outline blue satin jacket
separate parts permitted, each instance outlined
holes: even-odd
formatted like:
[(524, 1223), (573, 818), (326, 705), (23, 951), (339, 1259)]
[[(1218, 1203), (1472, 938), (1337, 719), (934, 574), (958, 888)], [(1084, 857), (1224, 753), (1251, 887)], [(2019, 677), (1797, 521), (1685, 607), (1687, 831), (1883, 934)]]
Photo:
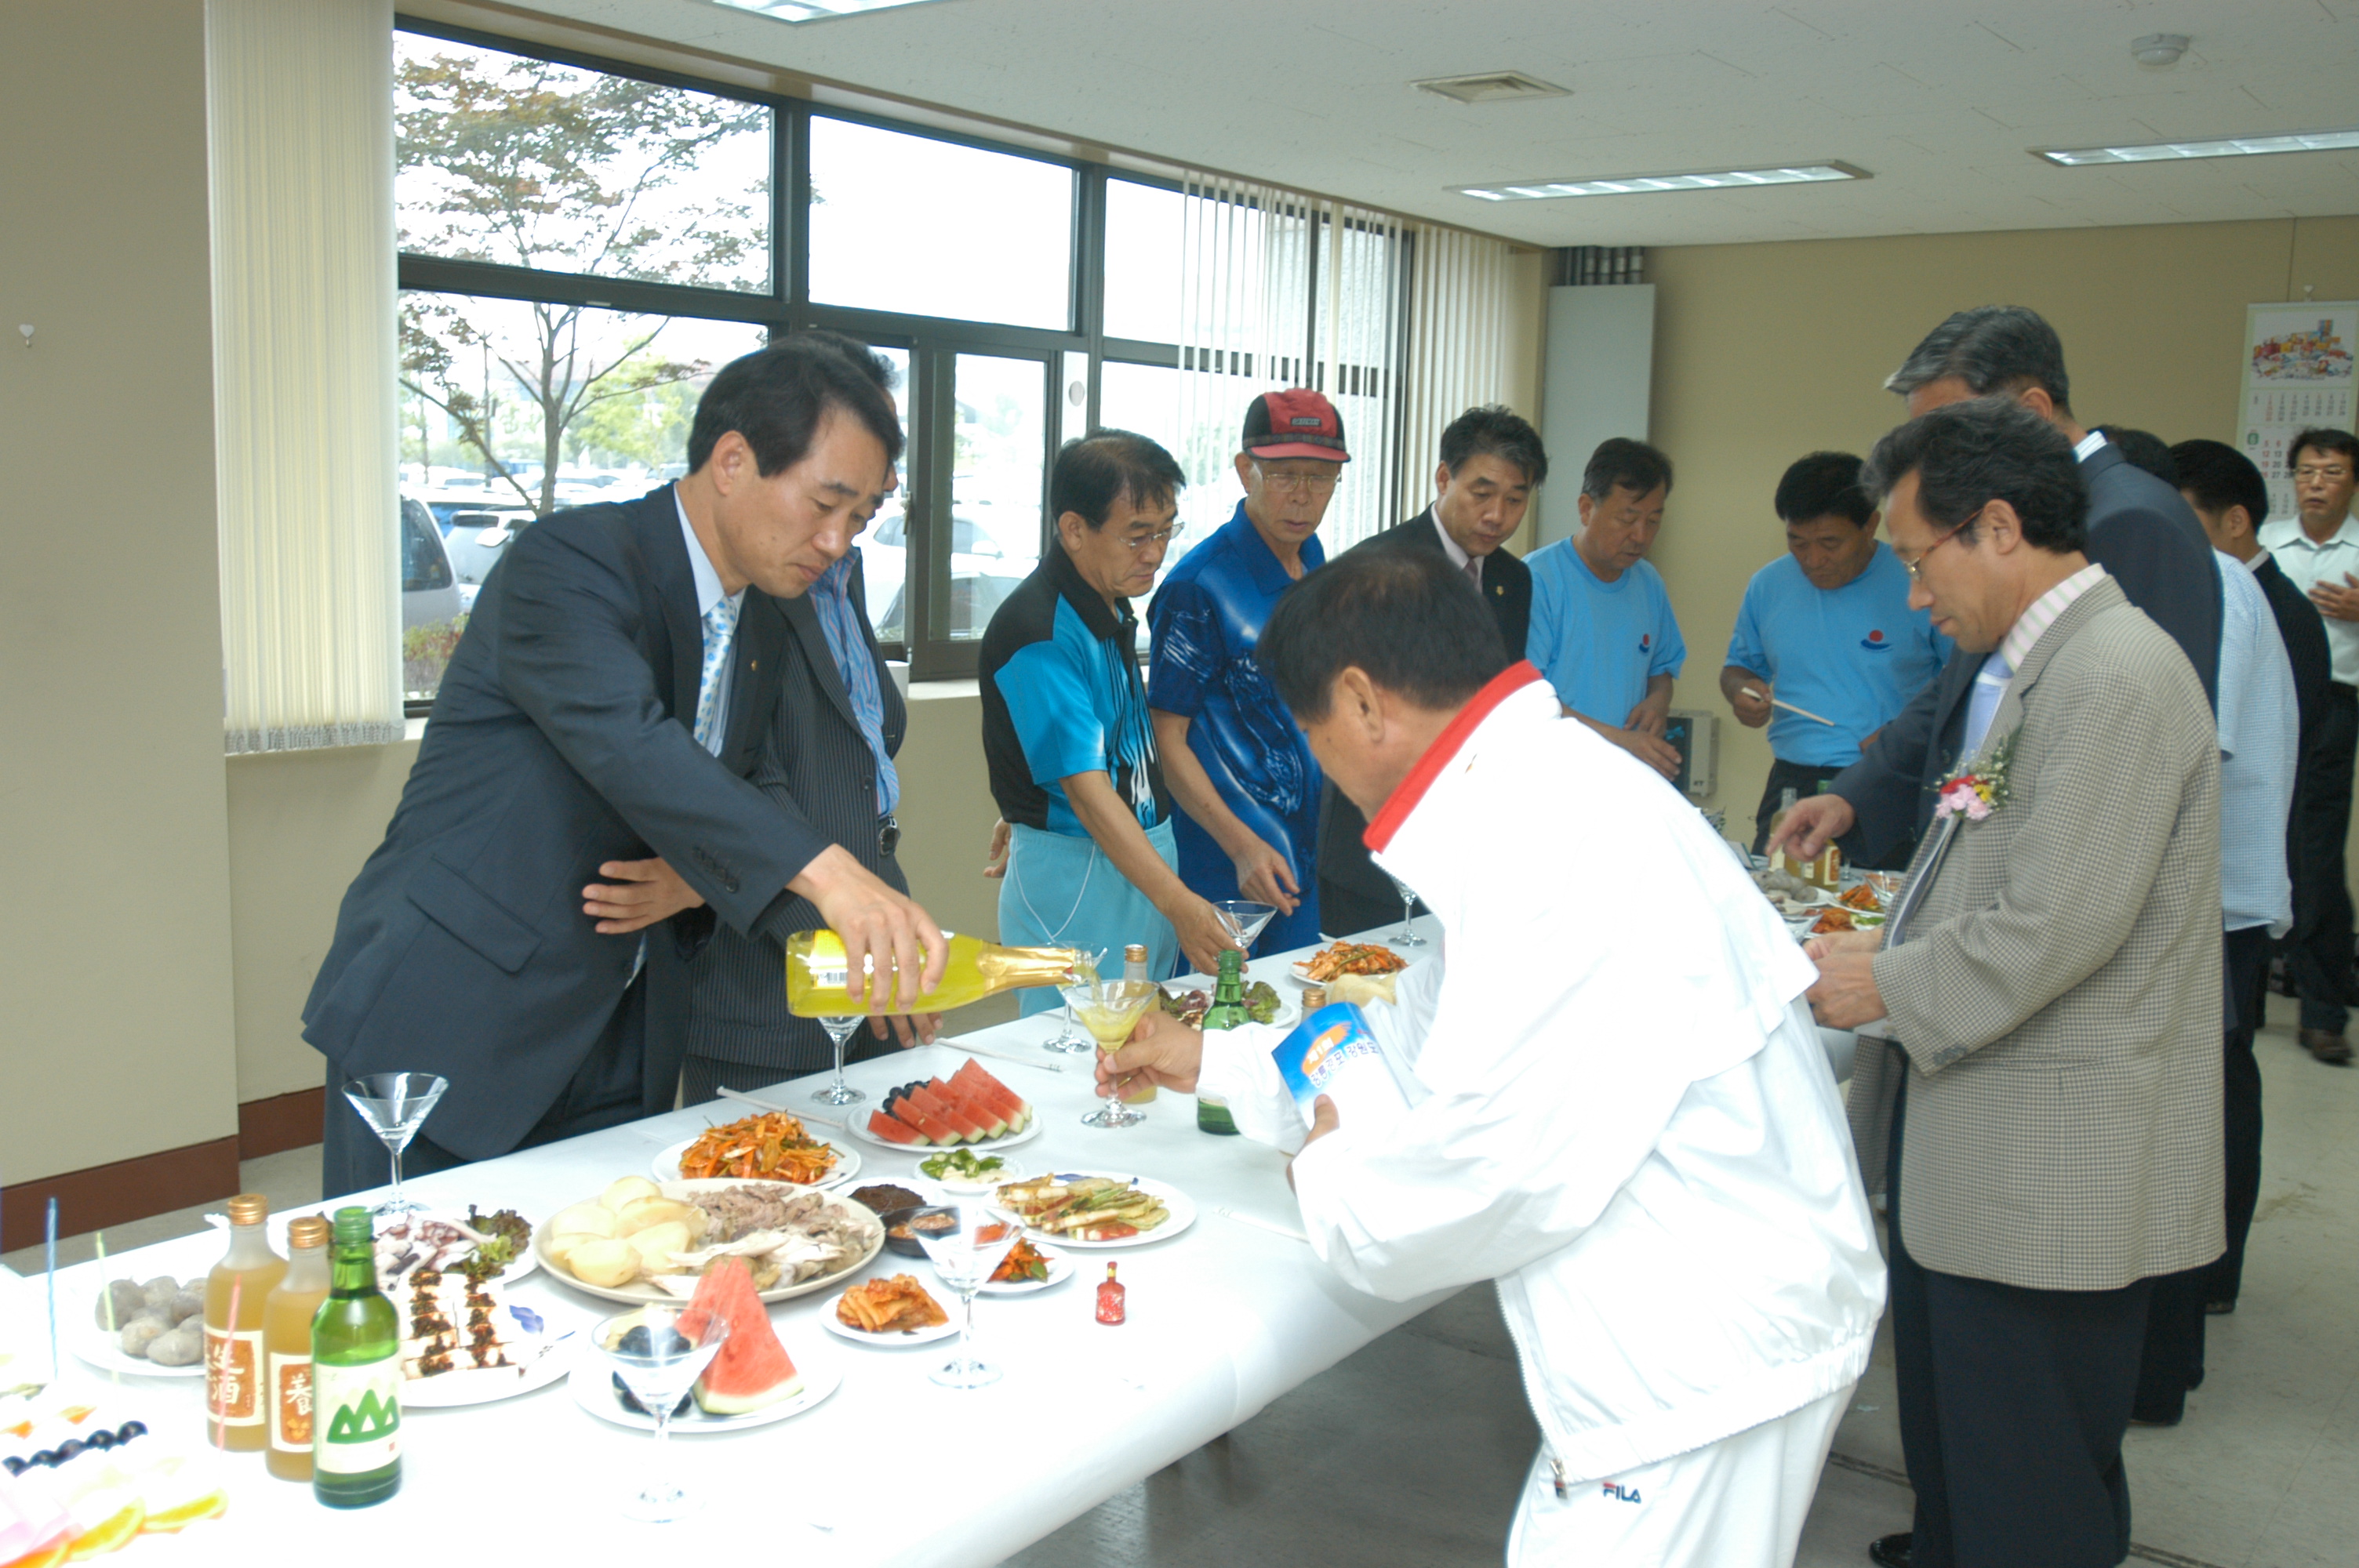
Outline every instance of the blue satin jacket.
[[(1147, 700), (1149, 708), (1190, 718), (1189, 746), (1230, 808), (1255, 832), (1291, 860), (1301, 901), (1294, 914), (1274, 919), (1256, 945), (1256, 952), (1277, 951), (1314, 942), (1318, 935), (1316, 844), (1321, 775), (1306, 740), (1253, 657), (1258, 636), (1278, 598), (1294, 582), (1258, 534), (1240, 502), (1232, 520), (1193, 549), (1170, 571), (1147, 610), (1152, 641)], [(1239, 898), (1234, 864), (1212, 837), (1183, 812), (1172, 813), (1181, 877), (1190, 888), (1209, 900)], [(1324, 563), (1324, 550), (1314, 535), (1301, 549), (1306, 572)]]

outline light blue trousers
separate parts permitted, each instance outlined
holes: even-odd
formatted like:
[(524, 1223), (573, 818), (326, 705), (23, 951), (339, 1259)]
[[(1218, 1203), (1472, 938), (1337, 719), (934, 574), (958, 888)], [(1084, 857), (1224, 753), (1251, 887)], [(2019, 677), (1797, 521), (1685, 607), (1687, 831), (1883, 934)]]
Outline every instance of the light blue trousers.
[[(1136, 887), (1132, 886), (1089, 836), (1063, 836), (1019, 825), (1014, 827), (1008, 868), (1002, 884), (998, 906), (1000, 942), (1013, 946), (1060, 946), (1106, 953), (1103, 969), (1118, 977), (1125, 946), (1142, 942), (1148, 947), (1149, 976), (1161, 979), (1174, 973), (1179, 946), (1173, 926)], [(1035, 987), (1020, 992), (1020, 1015), (1027, 1016), (1062, 1005), (1062, 997), (1053, 988)], [(1167, 865), (1177, 866), (1177, 848), (1169, 819), (1146, 834)]]

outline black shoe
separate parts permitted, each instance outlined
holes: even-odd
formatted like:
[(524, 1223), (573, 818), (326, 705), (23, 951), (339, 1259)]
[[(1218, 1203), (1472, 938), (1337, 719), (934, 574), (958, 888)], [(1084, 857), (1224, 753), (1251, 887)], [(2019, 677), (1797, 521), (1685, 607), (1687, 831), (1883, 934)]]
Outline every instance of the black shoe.
[(2204, 1313), (2208, 1315), (2233, 1315), (2236, 1309), (2236, 1301), (2233, 1298), (2207, 1301), (2204, 1304)]
[(1872, 1541), (1867, 1549), (1868, 1558), (1880, 1568), (1910, 1568), (1913, 1532), (1903, 1530)]
[(2353, 1050), (2348, 1039), (2342, 1033), (2304, 1028), (2298, 1032), (2298, 1040), (2319, 1062), (2329, 1065), (2348, 1065), (2353, 1061)]

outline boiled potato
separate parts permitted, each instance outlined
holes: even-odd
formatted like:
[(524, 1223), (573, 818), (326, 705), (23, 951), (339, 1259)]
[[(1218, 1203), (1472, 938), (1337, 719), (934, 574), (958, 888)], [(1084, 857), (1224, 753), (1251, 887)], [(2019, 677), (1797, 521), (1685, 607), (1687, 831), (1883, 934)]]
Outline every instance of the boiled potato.
[(201, 1357), (203, 1347), (203, 1332), (201, 1321), (191, 1321), (158, 1336), (148, 1342), (146, 1347), (147, 1357), (159, 1365), (175, 1366), (193, 1365)]
[(548, 1235), (540, 1241), (540, 1249), (549, 1260), (558, 1267), (570, 1269), (571, 1256), (578, 1248), (587, 1242), (602, 1238), (583, 1233), (572, 1233), (564, 1235)]
[(146, 1357), (148, 1345), (170, 1331), (172, 1327), (155, 1315), (140, 1315), (124, 1325), (118, 1336), (118, 1346), (126, 1356)]
[(627, 1244), (636, 1249), (647, 1262), (650, 1272), (671, 1267), (671, 1254), (688, 1249), (690, 1242), (687, 1226), (677, 1220), (668, 1220), (646, 1228), (628, 1238)]
[(654, 1183), (647, 1178), (634, 1175), (616, 1178), (603, 1194), (600, 1201), (606, 1208), (618, 1214), (635, 1201), (660, 1196), (659, 1191)]
[(147, 1310), (141, 1284), (128, 1279), (111, 1281), (93, 1304), (94, 1319), (99, 1327), (125, 1328)]
[(673, 1221), (692, 1228), (692, 1217), (700, 1213), (686, 1204), (660, 1197), (636, 1199), (620, 1212), (615, 1234), (626, 1239), (657, 1225)]
[(574, 1205), (561, 1211), (549, 1221), (549, 1228), (551, 1238), (571, 1235), (611, 1238), (616, 1234), (617, 1221), (614, 1211), (596, 1202), (585, 1202)]
[(176, 1326), (192, 1317), (201, 1316), (205, 1306), (201, 1294), (184, 1289), (165, 1310), (163, 1314), (168, 1321)]
[(640, 1273), (641, 1255), (631, 1243), (607, 1238), (588, 1238), (572, 1250), (568, 1266), (572, 1273), (585, 1283), (606, 1288), (617, 1288), (630, 1284)]

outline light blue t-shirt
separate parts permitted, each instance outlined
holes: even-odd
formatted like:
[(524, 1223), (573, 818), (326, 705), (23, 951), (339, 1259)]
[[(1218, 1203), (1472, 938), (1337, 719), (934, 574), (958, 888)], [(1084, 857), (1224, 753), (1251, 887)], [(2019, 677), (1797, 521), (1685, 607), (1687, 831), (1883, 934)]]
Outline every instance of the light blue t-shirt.
[(1527, 557), (1533, 594), (1526, 655), (1552, 684), (1560, 701), (1585, 718), (1617, 728), (1645, 696), (1650, 676), (1680, 674), (1686, 651), (1661, 579), (1650, 562), (1641, 560), (1610, 584), (1598, 579), (1568, 539), (1543, 546)]
[(1864, 739), (1895, 717), (1945, 665), (1953, 644), (1932, 627), (1927, 612), (1909, 610), (1908, 571), (1887, 546), (1878, 541), (1868, 566), (1850, 582), (1831, 591), (1814, 587), (1789, 553), (1756, 571), (1744, 595), (1724, 662), (1768, 676), (1777, 697), (1835, 721), (1832, 727), (1779, 708), (1775, 710), (1767, 733), (1776, 758), (1810, 767), (1846, 767), (1858, 761)]

